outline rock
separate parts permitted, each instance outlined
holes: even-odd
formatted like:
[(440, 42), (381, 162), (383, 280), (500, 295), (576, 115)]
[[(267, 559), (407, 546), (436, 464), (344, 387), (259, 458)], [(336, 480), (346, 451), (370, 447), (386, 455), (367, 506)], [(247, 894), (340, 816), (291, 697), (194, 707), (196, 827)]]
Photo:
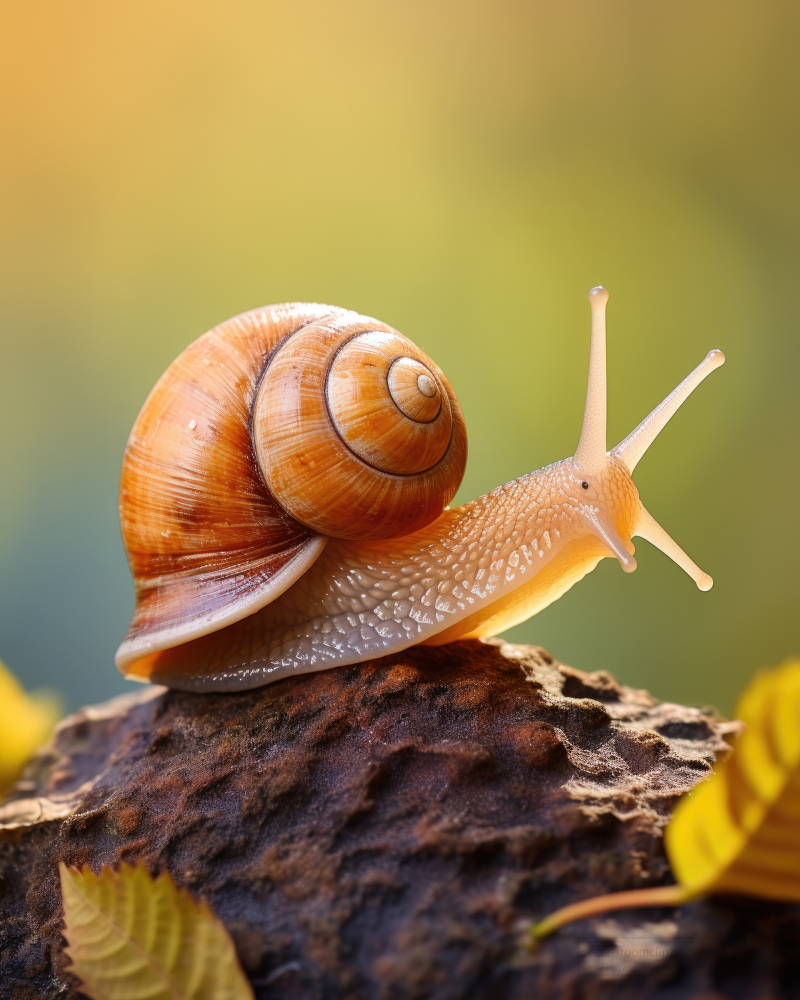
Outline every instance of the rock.
[(524, 946), (525, 928), (557, 907), (590, 895), (672, 881), (660, 835), (677, 798), (705, 776), (736, 726), (695, 709), (656, 701), (645, 692), (621, 686), (605, 672), (585, 673), (559, 664), (543, 649), (491, 641), (415, 648), (380, 660), (294, 678), (241, 694), (194, 695), (153, 687), (66, 718), (0, 811), (0, 996), (17, 999), (78, 997), (64, 960), (58, 866), (142, 861), (155, 873), (168, 868), (177, 884), (208, 900), (228, 928), (259, 1000), (493, 1000), (793, 996), (800, 977), (800, 907), (737, 899), (702, 901), (678, 910), (634, 910), (565, 927), (531, 955)]

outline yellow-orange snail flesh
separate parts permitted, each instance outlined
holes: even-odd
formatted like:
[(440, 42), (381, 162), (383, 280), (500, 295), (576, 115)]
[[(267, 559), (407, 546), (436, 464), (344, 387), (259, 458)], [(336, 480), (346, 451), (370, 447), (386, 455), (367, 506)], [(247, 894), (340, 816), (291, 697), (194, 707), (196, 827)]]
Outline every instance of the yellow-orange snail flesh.
[(137, 592), (135, 615), (116, 660), (125, 675), (195, 692), (254, 688), (288, 675), (359, 662), (421, 643), (440, 644), (464, 637), (486, 637), (524, 620), (554, 601), (607, 556), (615, 556), (628, 573), (636, 568), (631, 537), (644, 536), (682, 566), (703, 591), (712, 583), (644, 509), (630, 475), (647, 448), (693, 389), (725, 358), (715, 350), (615, 448), (606, 452), (605, 288), (591, 289), (592, 327), (588, 390), (581, 437), (574, 456), (531, 473), (455, 509), (445, 509), (460, 484), (466, 460), (466, 434), (461, 409), (442, 371), (407, 338), (373, 319), (328, 306), (289, 304), (244, 313), (209, 332), (184, 351), (155, 386), (132, 431), (123, 464), (120, 506), (122, 529)]

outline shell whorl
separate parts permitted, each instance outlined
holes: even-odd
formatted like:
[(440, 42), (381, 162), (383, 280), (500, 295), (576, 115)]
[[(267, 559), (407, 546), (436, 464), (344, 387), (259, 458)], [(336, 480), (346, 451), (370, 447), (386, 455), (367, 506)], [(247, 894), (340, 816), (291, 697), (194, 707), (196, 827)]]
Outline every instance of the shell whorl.
[[(289, 304), (254, 310), (228, 320), (194, 342), (172, 363), (151, 392), (132, 430), (123, 461), (120, 492), (120, 522), (138, 600), (133, 619), (116, 658), (123, 672), (137, 661), (240, 621), (268, 604), (295, 582), (319, 556), (330, 534), (363, 538), (396, 536), (435, 519), (456, 492), (466, 459), (466, 437), (460, 408), (440, 370), (408, 340), (386, 325), (346, 310), (311, 304)], [(354, 370), (373, 376), (382, 344), (385, 373), (360, 393)], [(403, 458), (398, 423), (419, 432)], [(377, 384), (383, 378), (383, 402), (378, 406)], [(370, 429), (384, 441), (369, 442)]]
[(373, 539), (403, 536), (431, 522), (452, 499), (463, 475), (466, 456), (466, 432), (458, 401), (440, 369), (406, 338), (383, 324), (357, 322), (344, 326), (323, 321), (302, 328), (279, 351), (265, 372), (255, 405), (253, 435), (260, 464), (271, 493), (298, 520), (324, 534), (342, 538)]

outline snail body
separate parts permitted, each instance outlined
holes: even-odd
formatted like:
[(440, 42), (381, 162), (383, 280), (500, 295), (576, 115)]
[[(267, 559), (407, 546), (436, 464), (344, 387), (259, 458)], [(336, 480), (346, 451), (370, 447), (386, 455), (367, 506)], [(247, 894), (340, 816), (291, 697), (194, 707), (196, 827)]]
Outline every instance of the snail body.
[(574, 456), (515, 480), (455, 509), (445, 509), (460, 484), (466, 460), (466, 433), (460, 406), (442, 371), (409, 340), (376, 320), (331, 307), (299, 304), (271, 307), (234, 318), (193, 343), (170, 367), (151, 393), (133, 429), (123, 465), (120, 508), (123, 534), (137, 591), (137, 610), (116, 660), (127, 676), (200, 692), (254, 688), (283, 676), (358, 662), (421, 643), (437, 644), (499, 632), (545, 608), (610, 554), (630, 573), (634, 568), (632, 536), (646, 537), (682, 565), (703, 590), (712, 583), (645, 511), (631, 476), (635, 464), (678, 406), (724, 356), (716, 350), (613, 451), (605, 451), (605, 289), (590, 292), (593, 316), (589, 387), (580, 443)]

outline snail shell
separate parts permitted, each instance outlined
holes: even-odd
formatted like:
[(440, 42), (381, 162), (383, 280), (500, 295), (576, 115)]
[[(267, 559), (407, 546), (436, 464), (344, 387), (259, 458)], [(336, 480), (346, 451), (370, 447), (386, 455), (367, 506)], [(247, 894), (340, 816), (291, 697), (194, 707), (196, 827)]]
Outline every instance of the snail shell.
[(440, 369), (408, 339), (384, 323), (335, 307), (294, 303), (253, 310), (225, 322), (191, 344), (164, 373), (146, 401), (130, 435), (123, 462), (120, 496), (121, 529), (136, 589), (136, 610), (116, 660), (122, 669), (141, 658), (224, 628), (269, 604), (297, 580), (319, 556), (329, 536), (347, 539), (398, 538), (434, 521), (456, 493), (466, 462), (466, 429), (458, 401)]

